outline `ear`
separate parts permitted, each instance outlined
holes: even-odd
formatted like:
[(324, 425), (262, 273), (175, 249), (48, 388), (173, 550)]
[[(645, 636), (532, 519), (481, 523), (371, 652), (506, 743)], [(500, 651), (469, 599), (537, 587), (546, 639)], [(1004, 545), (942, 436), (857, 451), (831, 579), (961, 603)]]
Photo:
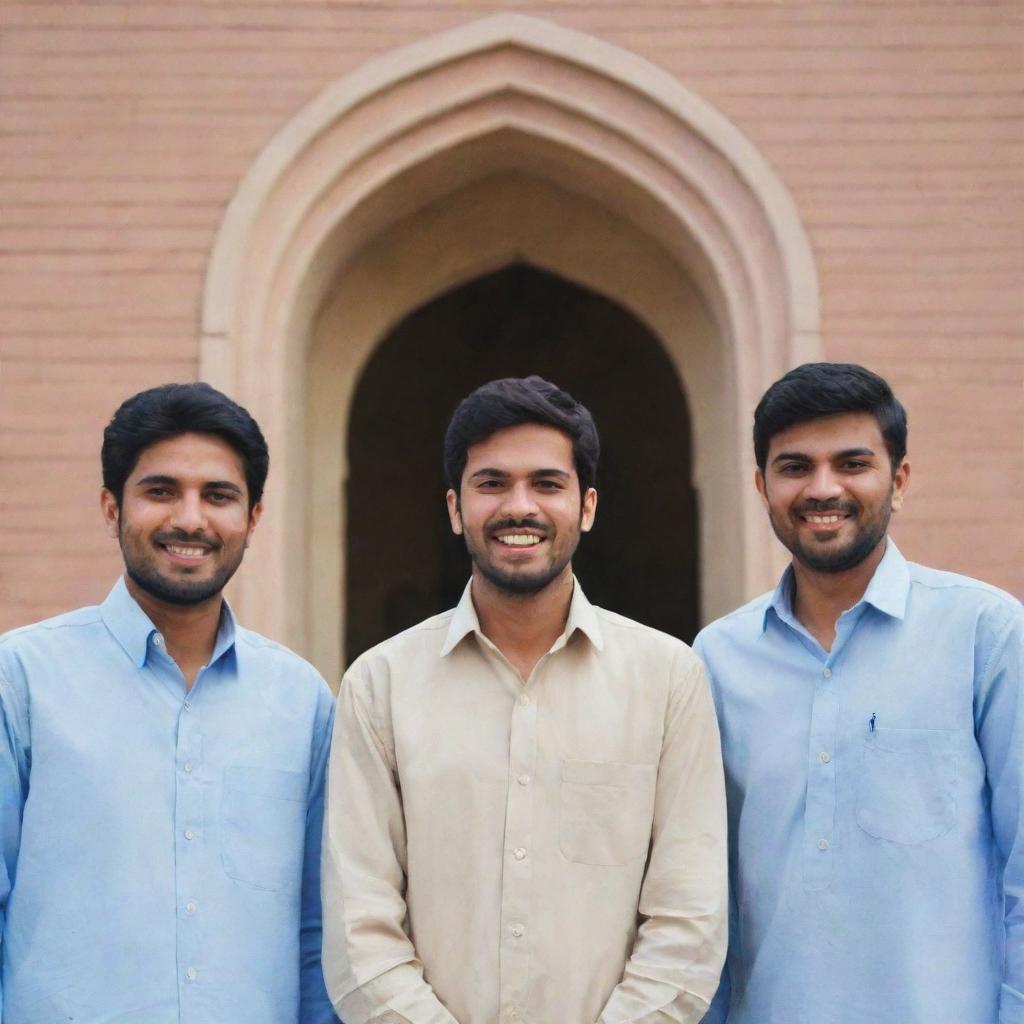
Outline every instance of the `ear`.
[(257, 502), (252, 508), (249, 513), (249, 523), (246, 537), (245, 546), (248, 547), (252, 535), (261, 517), (263, 509), (262, 502)]
[(112, 538), (117, 539), (119, 535), (119, 506), (116, 498), (109, 489), (103, 488), (100, 495), (100, 506), (108, 534)]
[(597, 496), (597, 491), (592, 487), (587, 490), (582, 502), (580, 522), (580, 528), (582, 532), (589, 532), (593, 525), (596, 516)]
[(910, 463), (905, 457), (893, 475), (892, 507), (893, 511), (898, 511), (902, 506), (909, 487), (910, 469)]
[(757, 490), (766, 509), (770, 509), (766, 491), (766, 481), (763, 473), (760, 468), (756, 468), (754, 475), (754, 483)]
[(463, 535), (463, 528), (458, 495), (453, 489), (449, 489), (446, 493), (446, 503), (452, 530), (455, 535)]

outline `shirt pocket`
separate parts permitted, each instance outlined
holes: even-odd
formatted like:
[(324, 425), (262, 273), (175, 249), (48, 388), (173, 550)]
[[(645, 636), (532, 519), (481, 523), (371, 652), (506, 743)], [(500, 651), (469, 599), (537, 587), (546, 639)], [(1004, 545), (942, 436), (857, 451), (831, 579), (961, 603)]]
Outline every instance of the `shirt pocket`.
[(861, 771), (859, 776), (856, 816), (860, 828), (873, 837), (909, 845), (923, 843), (941, 836), (955, 828), (957, 813), (957, 785), (960, 732), (956, 730), (877, 728), (863, 742)]
[(560, 792), (560, 850), (568, 860), (578, 863), (609, 866), (625, 864), (646, 857), (650, 841), (654, 807), (656, 765), (566, 760), (562, 764)]
[(256, 889), (279, 892), (296, 891), (300, 888), (303, 861), (308, 780), (305, 774), (276, 769), (235, 765), (225, 769), (221, 814), (222, 841), (222, 866), (228, 876), (238, 882)]

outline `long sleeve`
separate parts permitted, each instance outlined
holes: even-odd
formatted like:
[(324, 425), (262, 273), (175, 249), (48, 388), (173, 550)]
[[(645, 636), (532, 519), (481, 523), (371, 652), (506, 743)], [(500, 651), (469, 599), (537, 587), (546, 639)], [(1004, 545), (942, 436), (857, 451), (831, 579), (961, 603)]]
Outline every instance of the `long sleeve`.
[[(7, 904), (14, 881), (20, 843), (22, 815), (28, 784), (28, 768), (27, 721), (22, 702), (0, 666), (0, 709), (3, 731), (0, 741), (0, 964), (5, 953), (4, 937)], [(3, 1010), (2, 974), (0, 974), (0, 1017)]]
[(1016, 610), (1009, 621), (992, 628), (992, 636), (985, 636), (988, 628), (985, 622), (980, 625), (977, 652), (979, 685), (976, 691), (976, 722), (977, 738), (984, 757), (991, 796), (991, 810), (997, 862), (1002, 867), (1005, 938), (1004, 966), (999, 1008), (999, 1024), (1024, 1024), (1024, 826), (1021, 819), (1021, 800), (1024, 793), (1024, 703), (1021, 690), (1024, 679), (1024, 611)]
[(321, 841), (323, 832), (325, 785), (334, 709), (327, 691), (322, 698), (315, 725), (305, 841), (302, 890), (302, 917), (300, 941), (301, 968), (300, 973), (300, 1024), (334, 1024), (337, 1020), (326, 991), (322, 968), (322, 918), (320, 884)]
[(696, 1024), (706, 1012), (717, 987), (725, 951), (727, 907), (726, 820), (723, 774), (718, 728), (703, 666), (681, 651), (672, 670), (679, 677), (669, 709), (659, 765), (651, 851), (638, 907), (643, 920), (622, 978), (601, 1012), (599, 1024)]
[(331, 1000), (345, 1024), (457, 1024), (423, 977), (423, 968), (405, 928), (406, 917), (405, 886), (406, 839), (401, 798), (396, 778), (393, 746), (382, 738), (381, 718), (376, 722), (356, 664), (342, 682), (335, 721), (330, 764), (322, 868), (324, 911), (324, 975)]

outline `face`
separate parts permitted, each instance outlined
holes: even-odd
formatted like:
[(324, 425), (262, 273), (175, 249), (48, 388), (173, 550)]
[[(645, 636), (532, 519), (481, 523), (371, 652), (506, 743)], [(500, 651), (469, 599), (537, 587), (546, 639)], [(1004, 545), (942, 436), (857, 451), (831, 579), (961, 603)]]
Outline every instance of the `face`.
[(818, 572), (839, 573), (853, 568), (881, 549), (892, 511), (902, 505), (911, 469), (905, 458), (894, 473), (888, 451), (875, 418), (869, 413), (856, 412), (830, 416), (798, 424), (771, 438), (764, 474), (758, 469), (755, 480), (776, 535), (801, 565)]
[(446, 497), (453, 531), (464, 536), (476, 573), (506, 595), (530, 595), (538, 592), (571, 570), (571, 560), (582, 533), (593, 525), (597, 496), (593, 487), (582, 498), (569, 436), (547, 425), (525, 424), (501, 430), (469, 449), (459, 495), (450, 489)]
[(249, 537), (261, 512), (259, 504), (249, 511), (247, 486), (240, 458), (227, 442), (212, 434), (183, 434), (154, 444), (142, 451), (126, 482), (120, 508), (112, 493), (104, 489), (100, 502), (111, 534), (119, 539), (130, 590), (137, 598), (177, 606), (195, 606), (218, 596), (240, 564)]

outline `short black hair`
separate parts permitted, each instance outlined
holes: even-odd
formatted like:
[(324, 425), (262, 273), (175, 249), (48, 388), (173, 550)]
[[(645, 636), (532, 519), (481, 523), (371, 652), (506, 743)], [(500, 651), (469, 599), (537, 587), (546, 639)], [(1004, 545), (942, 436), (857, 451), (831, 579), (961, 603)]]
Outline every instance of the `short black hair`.
[(119, 506), (122, 502), (124, 487), (143, 450), (158, 442), (187, 433), (211, 434), (220, 437), (238, 454), (245, 473), (250, 511), (261, 499), (269, 467), (269, 450), (260, 428), (247, 410), (207, 383), (166, 384), (143, 391), (129, 398), (118, 408), (104, 432), (101, 453), (103, 486), (113, 494)]
[(573, 457), (582, 495), (595, 484), (600, 451), (598, 432), (590, 412), (570, 395), (544, 379), (536, 375), (523, 378), (506, 378), (492, 381), (479, 387), (459, 404), (450, 421), (444, 439), (444, 470), (448, 486), (458, 494), (468, 457), (468, 449), (502, 429), (525, 424), (550, 425), (566, 434), (572, 442)]
[(866, 412), (875, 417), (887, 447), (894, 473), (905, 456), (907, 447), (907, 419), (905, 409), (895, 397), (889, 385), (882, 377), (856, 363), (806, 363), (788, 372), (765, 392), (754, 413), (753, 438), (755, 457), (759, 469), (764, 473), (771, 438), (792, 426), (823, 417), (852, 412)]

